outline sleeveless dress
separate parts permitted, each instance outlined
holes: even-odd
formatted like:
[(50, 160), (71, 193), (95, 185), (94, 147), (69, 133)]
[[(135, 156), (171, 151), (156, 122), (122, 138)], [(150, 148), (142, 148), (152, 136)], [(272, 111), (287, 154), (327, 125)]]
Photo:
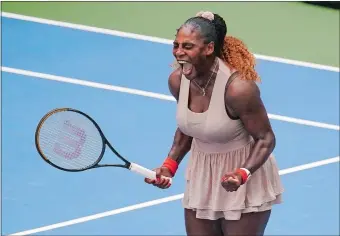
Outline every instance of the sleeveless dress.
[(281, 195), (283, 192), (283, 187), (281, 183), (277, 165), (274, 156), (270, 155), (268, 159), (250, 178), (246, 184), (240, 186), (238, 190), (234, 192), (227, 192), (221, 185), (221, 179), (224, 174), (240, 167), (248, 157), (254, 146), (254, 140), (245, 129), (242, 123), (239, 119), (235, 120), (231, 119), (228, 115), (225, 108), (225, 90), (227, 82), (231, 75), (229, 68), (218, 58), (218, 69), (208, 110), (202, 113), (196, 113), (189, 110), (188, 103), (190, 82), (183, 74), (181, 80), (180, 91), (176, 116), (178, 128), (186, 135), (193, 137), (193, 140), (185, 175), (186, 185), (182, 202), (185, 208), (195, 210), (197, 218), (204, 219), (215, 220), (221, 218), (228, 220), (236, 220), (240, 219), (242, 213), (263, 211), (271, 209), (273, 204), (278, 204), (282, 202)]

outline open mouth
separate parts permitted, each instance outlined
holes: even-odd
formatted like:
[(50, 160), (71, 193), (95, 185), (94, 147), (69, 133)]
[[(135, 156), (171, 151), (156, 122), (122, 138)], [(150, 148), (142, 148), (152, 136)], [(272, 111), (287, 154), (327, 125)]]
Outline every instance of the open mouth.
[(187, 76), (187, 75), (191, 74), (191, 73), (193, 69), (193, 65), (189, 62), (181, 60), (178, 60), (178, 63), (181, 65), (183, 74)]

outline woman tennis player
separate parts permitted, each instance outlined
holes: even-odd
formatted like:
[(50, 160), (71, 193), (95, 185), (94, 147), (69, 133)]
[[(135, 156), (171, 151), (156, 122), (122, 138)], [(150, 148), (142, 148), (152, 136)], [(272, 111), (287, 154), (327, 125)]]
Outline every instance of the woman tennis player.
[[(255, 70), (255, 58), (240, 40), (230, 36), (226, 36), (227, 28), (223, 18), (210, 12), (200, 12), (194, 17), (189, 19), (178, 29), (173, 46), (173, 52), (178, 66), (169, 77), (169, 87), (172, 94), (177, 100), (177, 121), (178, 127), (175, 133), (173, 145), (162, 166), (156, 169), (158, 175), (173, 177), (184, 156), (190, 151), (190, 156), (186, 172), (186, 187), (183, 200), (183, 205), (185, 209), (185, 222), (187, 234), (192, 235), (220, 236), (225, 235), (263, 235), (270, 216), (273, 204), (281, 203), (281, 196), (283, 190), (276, 162), (272, 154), (275, 146), (275, 137), (256, 82), (260, 79)], [(167, 179), (161, 179), (154, 181), (145, 178), (146, 183), (152, 184), (160, 188), (166, 188), (171, 187)]]

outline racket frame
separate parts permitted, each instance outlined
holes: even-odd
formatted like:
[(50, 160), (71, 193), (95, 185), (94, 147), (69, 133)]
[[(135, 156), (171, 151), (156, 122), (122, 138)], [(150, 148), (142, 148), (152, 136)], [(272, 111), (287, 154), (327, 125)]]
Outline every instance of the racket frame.
[[(156, 174), (155, 172), (137, 164), (129, 161), (122, 156), (118, 152), (110, 143), (106, 138), (104, 134), (99, 126), (90, 116), (83, 112), (72, 108), (57, 108), (52, 110), (43, 116), (39, 122), (36, 129), (35, 136), (35, 142), (36, 148), (43, 160), (52, 166), (58, 169), (69, 172), (79, 172), (95, 168), (102, 167), (118, 167), (125, 168), (131, 171), (139, 174), (145, 177), (152, 179), (156, 179)], [(85, 168), (79, 169), (66, 169), (56, 165), (53, 163), (44, 155), (39, 146), (39, 134), (43, 123), (51, 116), (56, 113), (61, 112), (65, 112), (67, 111), (75, 112), (84, 116), (90, 120), (94, 124), (98, 131), (102, 139), (102, 149), (101, 153), (95, 162), (91, 165)], [(106, 148), (106, 144), (114, 154), (126, 164), (98, 164), (102, 159), (104, 155)], [(167, 177), (163, 177), (169, 179), (170, 185), (172, 182), (172, 178)]]
[[(94, 168), (103, 167), (119, 167), (129, 169), (131, 169), (131, 162), (127, 160), (121, 155), (118, 152), (109, 142), (106, 138), (104, 134), (99, 126), (90, 116), (83, 112), (72, 108), (57, 108), (52, 110), (42, 117), (37, 126), (35, 134), (35, 145), (38, 152), (44, 161), (56, 168), (64, 171), (73, 172), (79, 172)], [(86, 117), (87, 118), (94, 124), (98, 131), (102, 139), (102, 150), (99, 156), (95, 162), (91, 165), (85, 168), (79, 169), (66, 169), (56, 165), (50, 161), (49, 160), (40, 149), (39, 140), (39, 136), (40, 130), (44, 122), (51, 116), (56, 113), (61, 112), (67, 112), (65, 111), (75, 112), (80, 114)], [(106, 149), (106, 145), (110, 148), (113, 153), (125, 163), (126, 164), (98, 164), (102, 159), (104, 155)]]

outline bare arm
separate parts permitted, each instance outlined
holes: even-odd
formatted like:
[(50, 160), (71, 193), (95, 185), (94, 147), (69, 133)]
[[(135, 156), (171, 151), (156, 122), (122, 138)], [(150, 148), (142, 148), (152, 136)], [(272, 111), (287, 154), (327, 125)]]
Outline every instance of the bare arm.
[[(177, 127), (174, 137), (172, 146), (168, 154), (168, 157), (177, 162), (178, 166), (183, 158), (189, 151), (191, 147), (192, 138), (188, 136), (181, 132), (182, 131)], [(145, 177), (145, 182), (153, 185), (163, 189), (171, 187), (171, 185), (168, 178), (161, 178), (161, 176), (172, 177), (174, 176), (176, 170), (172, 171), (169, 167), (163, 165), (159, 168), (155, 168), (157, 180), (151, 180)], [(168, 83), (169, 87), (171, 93), (175, 98), (178, 102), (181, 79), (181, 74), (179, 69), (171, 73), (169, 77)]]
[(230, 85), (226, 94), (226, 100), (228, 105), (231, 109), (233, 114), (239, 117), (244, 124), (245, 128), (254, 139), (255, 141), (255, 145), (253, 150), (246, 162), (240, 167), (247, 168), (252, 173), (253, 173), (264, 164), (274, 149), (276, 142), (274, 134), (265, 108), (260, 96), (260, 92), (255, 82), (236, 78)]
[(190, 150), (192, 141), (192, 137), (190, 137), (184, 134), (177, 128), (176, 132), (175, 133), (174, 140), (172, 146), (168, 155), (170, 158), (175, 160), (179, 165), (181, 161), (182, 161), (184, 157)]
[[(187, 153), (190, 151), (192, 141), (192, 137), (188, 136), (181, 132), (179, 128), (178, 127), (175, 133), (173, 143), (168, 155), (170, 157), (174, 160), (179, 164)], [(175, 98), (178, 102), (181, 79), (181, 77), (180, 70), (175, 70), (169, 77), (168, 86), (171, 93)]]

